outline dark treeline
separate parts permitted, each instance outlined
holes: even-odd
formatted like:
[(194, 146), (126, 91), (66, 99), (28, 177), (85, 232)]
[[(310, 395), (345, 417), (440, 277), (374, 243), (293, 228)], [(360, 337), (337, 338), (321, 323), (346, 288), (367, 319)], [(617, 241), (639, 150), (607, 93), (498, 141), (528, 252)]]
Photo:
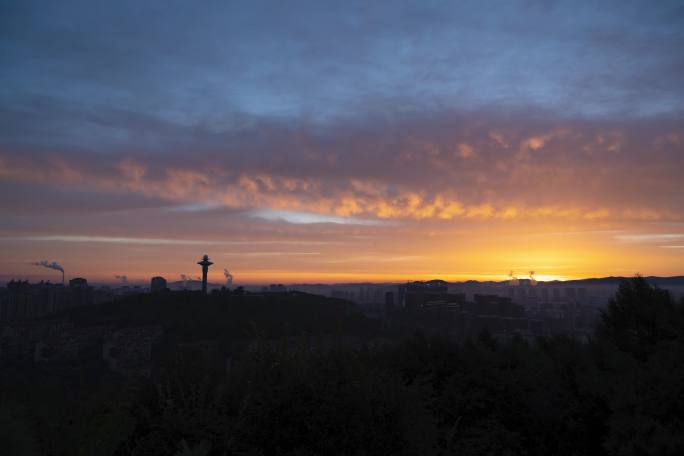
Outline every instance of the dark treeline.
[[(187, 306), (198, 295), (178, 293), (163, 299), (150, 295), (133, 297), (94, 312), (80, 309), (68, 315), (77, 325), (158, 323), (164, 327), (164, 339), (156, 351), (152, 375), (135, 379), (109, 372), (95, 356), (71, 365), (44, 367), (16, 365), (2, 369), (0, 397), (0, 453), (11, 455), (402, 455), (456, 454), (461, 455), (684, 455), (684, 305), (639, 277), (623, 283), (604, 313), (594, 339), (587, 344), (560, 337), (527, 342), (521, 338), (499, 343), (485, 330), (476, 339), (454, 342), (416, 331), (388, 331), (375, 322), (366, 320), (341, 301), (327, 300), (324, 307), (308, 294), (283, 295), (259, 300), (218, 294)], [(353, 339), (353, 344), (334, 344), (316, 351), (296, 337), (303, 334)], [(217, 341), (216, 357), (185, 343), (199, 340)]]

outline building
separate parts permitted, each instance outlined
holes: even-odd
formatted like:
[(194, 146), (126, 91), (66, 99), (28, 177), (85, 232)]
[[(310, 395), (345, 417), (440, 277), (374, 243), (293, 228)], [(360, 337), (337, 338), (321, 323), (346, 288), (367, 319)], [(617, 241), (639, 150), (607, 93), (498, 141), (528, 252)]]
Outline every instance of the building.
[(69, 280), (69, 287), (72, 288), (87, 288), (88, 286), (87, 280), (83, 278), (76, 278)]
[(69, 281), (69, 287), (71, 294), (71, 306), (74, 307), (84, 306), (89, 304), (92, 302), (91, 295), (92, 290), (88, 285), (86, 278), (74, 278)]
[(151, 292), (155, 293), (159, 292), (163, 292), (168, 290), (167, 283), (166, 279), (162, 277), (158, 276), (156, 276), (151, 279), (150, 286), (150, 288)]
[(399, 302), (399, 306), (408, 309), (414, 309), (421, 308), (426, 302), (433, 301), (445, 300), (448, 296), (448, 290), (446, 282), (439, 280), (435, 280), (427, 282), (414, 282), (399, 286), (399, 291), (398, 296)]
[(25, 320), (38, 318), (74, 307), (93, 304), (94, 300), (92, 290), (84, 279), (79, 279), (68, 287), (47, 282), (31, 284), (26, 281), (9, 281), (5, 288), (0, 288), (0, 322)]

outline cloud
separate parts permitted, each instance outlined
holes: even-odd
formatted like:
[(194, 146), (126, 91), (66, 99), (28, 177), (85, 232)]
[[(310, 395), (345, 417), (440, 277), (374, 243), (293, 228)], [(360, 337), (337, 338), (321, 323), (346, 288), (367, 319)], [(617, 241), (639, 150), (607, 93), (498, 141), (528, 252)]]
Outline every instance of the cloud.
[[(298, 1), (285, 7), (277, 1), (215, 2), (198, 9), (180, 1), (119, 2), (107, 4), (68, 0), (47, 6), (38, 2), (16, 0), (3, 3), (0, 26), (5, 71), (0, 77), (2, 83), (0, 121), (4, 142), (20, 147), (30, 138), (46, 147), (63, 146), (93, 150), (104, 145), (116, 148), (128, 140), (149, 149), (158, 146), (146, 127), (163, 128), (165, 123), (194, 127), (203, 124), (209, 133), (221, 132), (229, 125), (247, 125), (253, 116), (313, 120), (324, 127), (342, 117), (372, 111), (390, 119), (397, 114), (448, 107), (476, 110), (495, 105), (500, 110), (514, 110), (532, 106), (562, 116), (601, 117), (628, 116), (634, 118), (679, 111), (684, 100), (681, 87), (684, 58), (680, 51), (684, 42), (681, 7), (675, 0), (618, 9), (606, 4), (559, 1), (552, 5), (500, 3), (494, 11), (484, 4), (377, 1), (373, 5), (344, 2), (333, 6)], [(120, 128), (119, 122), (133, 111), (138, 128)]]
[(632, 234), (618, 235), (614, 238), (621, 241), (632, 242), (651, 242), (674, 241), (681, 239), (684, 239), (684, 233), (649, 233), (645, 234)]
[(548, 136), (533, 136), (522, 141), (521, 146), (521, 150), (531, 150), (535, 151), (541, 149), (549, 138)]
[[(467, 218), (505, 220), (549, 218), (580, 220), (680, 220), (684, 203), (680, 190), (678, 170), (684, 168), (683, 144), (670, 141), (666, 147), (655, 146), (663, 139), (683, 134), (678, 117), (634, 120), (593, 121), (541, 118), (534, 110), (511, 117), (487, 112), (465, 113), (446, 111), (411, 115), (391, 123), (371, 118), (360, 126), (355, 119), (341, 119), (337, 125), (321, 130), (313, 124), (291, 125), (271, 119), (254, 119), (248, 127), (227, 131), (217, 135), (194, 133), (195, 143), (186, 150), (174, 150), (174, 138), (193, 134), (192, 129), (180, 126), (164, 128), (170, 149), (162, 155), (153, 150), (133, 153), (101, 151), (97, 161), (86, 151), (54, 152), (0, 149), (0, 180), (6, 186), (58, 188), (60, 192), (76, 192), (125, 204), (126, 198), (169, 208), (204, 210), (218, 209), (275, 211), (312, 214), (334, 220), (421, 219), (450, 220)], [(534, 159), (502, 147), (502, 144), (522, 144)], [(619, 141), (619, 154), (613, 150), (613, 142)], [(596, 153), (598, 147), (603, 147), (606, 153)]]
[(188, 239), (139, 238), (125, 237), (90, 236), (82, 235), (47, 235), (45, 236), (6, 236), (0, 237), (0, 240), (7, 241), (51, 242), (86, 243), (125, 244), (158, 245), (209, 245), (213, 244), (224, 245), (233, 245), (234, 243), (227, 241), (198, 240)]
[(475, 153), (475, 152), (474, 148), (470, 145), (465, 143), (460, 143), (458, 146), (458, 150), (461, 158), (467, 159), (470, 158), (474, 157)]
[(370, 225), (382, 223), (374, 220), (365, 220), (352, 217), (336, 216), (323, 215), (314, 213), (298, 212), (266, 209), (252, 211), (253, 216), (262, 219), (272, 221), (283, 221), (296, 224), (307, 224), (328, 223), (354, 225)]

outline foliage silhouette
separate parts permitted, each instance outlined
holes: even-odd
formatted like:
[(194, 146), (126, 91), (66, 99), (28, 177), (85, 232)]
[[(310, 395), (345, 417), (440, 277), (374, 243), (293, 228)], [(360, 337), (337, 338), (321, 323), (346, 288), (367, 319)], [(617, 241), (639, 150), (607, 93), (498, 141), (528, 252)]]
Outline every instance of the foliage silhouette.
[[(449, 455), (599, 455), (684, 454), (684, 321), (681, 308), (668, 294), (638, 277), (623, 283), (604, 313), (595, 338), (586, 343), (563, 337), (544, 338), (531, 343), (519, 337), (501, 342), (485, 331), (477, 339), (457, 342), (416, 331), (411, 334), (386, 332), (342, 302), (300, 294), (273, 294), (259, 300), (249, 295), (211, 294), (208, 301), (191, 293), (132, 297), (94, 313), (80, 310), (69, 315), (78, 325), (158, 323), (165, 328), (151, 377), (132, 379), (113, 374), (94, 361), (59, 367), (17, 366), (0, 371), (0, 441), (13, 454), (46, 454), (159, 455), (182, 454), (223, 455), (243, 454), (266, 455)], [(197, 351), (207, 339), (223, 341), (212, 348), (219, 363)]]
[(628, 352), (639, 359), (645, 359), (656, 350), (656, 345), (661, 342), (674, 340), (681, 336), (684, 318), (681, 306), (677, 306), (669, 292), (651, 285), (643, 278), (638, 276), (633, 279), (621, 283), (615, 297), (609, 303), (607, 309), (603, 312), (598, 331), (601, 336), (609, 340), (620, 350)]

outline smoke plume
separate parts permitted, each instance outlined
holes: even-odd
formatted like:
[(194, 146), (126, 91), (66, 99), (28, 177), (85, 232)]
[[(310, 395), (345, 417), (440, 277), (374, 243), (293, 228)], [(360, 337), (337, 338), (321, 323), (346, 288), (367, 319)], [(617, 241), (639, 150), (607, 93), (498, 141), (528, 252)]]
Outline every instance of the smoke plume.
[(43, 261), (31, 263), (34, 265), (56, 270), (60, 271), (64, 274), (64, 269), (61, 265), (56, 262), (50, 262), (46, 260), (43, 260)]
[(62, 285), (64, 282), (64, 269), (61, 265), (54, 261), (52, 262), (46, 261), (48, 260), (44, 260), (42, 261), (30, 263), (36, 266), (44, 267), (46, 268), (60, 271), (62, 274)]
[(232, 286), (233, 282), (233, 276), (228, 270), (224, 268), (224, 275), (227, 281), (227, 286)]
[(116, 280), (119, 280), (122, 284), (126, 284), (128, 283), (128, 279), (126, 275), (115, 275)]
[(513, 271), (510, 271), (509, 275), (510, 279), (509, 284), (511, 286), (518, 286), (519, 284), (519, 279), (515, 276)]

